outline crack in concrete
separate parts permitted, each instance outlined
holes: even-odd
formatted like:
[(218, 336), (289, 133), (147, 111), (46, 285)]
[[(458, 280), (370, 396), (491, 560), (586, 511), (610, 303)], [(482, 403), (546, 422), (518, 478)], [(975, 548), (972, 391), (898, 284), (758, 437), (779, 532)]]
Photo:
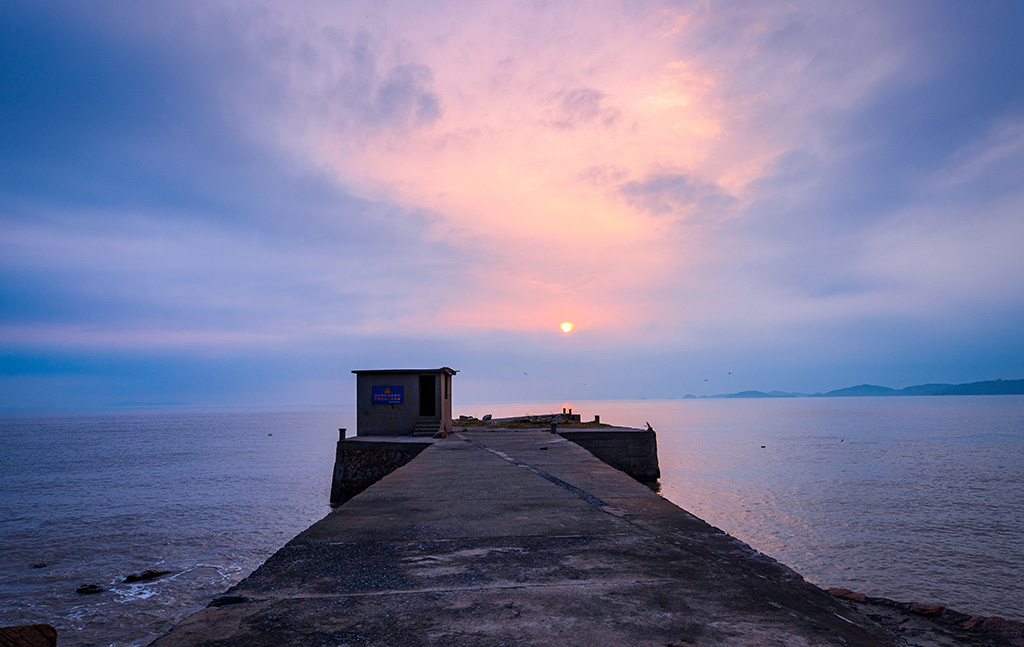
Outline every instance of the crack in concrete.
[(249, 597), (246, 602), (258, 603), (284, 599), (326, 599), (339, 598), (382, 597), (396, 595), (412, 595), (424, 593), (456, 593), (470, 591), (503, 590), (556, 588), (610, 588), (619, 583), (642, 584), (658, 584), (675, 583), (671, 578), (613, 578), (597, 582), (582, 582), (571, 580), (556, 582), (529, 584), (499, 584), (459, 587), (437, 587), (413, 589), (404, 589), (342, 593), (303, 594), (290, 593), (286, 595), (259, 598)]

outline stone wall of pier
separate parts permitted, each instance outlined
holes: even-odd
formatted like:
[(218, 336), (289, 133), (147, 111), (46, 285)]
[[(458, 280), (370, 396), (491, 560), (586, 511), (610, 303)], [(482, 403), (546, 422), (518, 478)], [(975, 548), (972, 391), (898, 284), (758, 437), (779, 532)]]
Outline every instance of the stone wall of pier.
[(404, 438), (399, 440), (386, 441), (356, 437), (338, 440), (331, 492), (331, 506), (337, 506), (350, 499), (414, 458), (433, 442), (425, 439), (412, 440)]
[(656, 434), (654, 430), (625, 429), (603, 430), (587, 430), (557, 429), (560, 435), (582, 447), (607, 464), (626, 473), (636, 479), (642, 481), (652, 481), (661, 477), (658, 459)]

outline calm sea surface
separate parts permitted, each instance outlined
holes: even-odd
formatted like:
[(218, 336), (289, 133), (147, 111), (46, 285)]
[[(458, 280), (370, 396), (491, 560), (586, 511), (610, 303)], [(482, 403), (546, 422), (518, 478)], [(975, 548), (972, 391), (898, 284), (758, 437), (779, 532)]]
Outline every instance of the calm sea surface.
[[(456, 406), (455, 415), (546, 413), (570, 406), (587, 419), (598, 413), (604, 422), (634, 426), (650, 422), (658, 431), (663, 496), (788, 565), (821, 586), (840, 586), (896, 599), (942, 603), (962, 611), (1024, 619), (1024, 429), (1024, 396), (955, 397), (575, 402)], [(255, 410), (223, 412), (142, 411), (110, 414), (5, 416), (0, 426), (0, 625), (47, 621), (59, 628), (61, 645), (142, 645), (246, 575), (299, 531), (326, 514), (337, 427), (354, 427), (352, 410), (306, 412)], [(123, 584), (125, 576), (148, 569), (170, 570), (174, 574), (150, 583)], [(108, 591), (83, 597), (74, 592), (81, 584), (99, 584)]]

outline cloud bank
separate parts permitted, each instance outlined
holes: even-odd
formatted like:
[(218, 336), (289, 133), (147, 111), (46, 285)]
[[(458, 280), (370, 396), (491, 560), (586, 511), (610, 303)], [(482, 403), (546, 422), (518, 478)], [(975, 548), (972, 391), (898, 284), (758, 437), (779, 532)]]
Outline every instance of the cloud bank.
[[(0, 8), (0, 118), (0, 382), (7, 394), (0, 407), (79, 405), (150, 399), (206, 403), (328, 404), (349, 399), (349, 368), (449, 364), (463, 369), (468, 398), (489, 399), (670, 396), (699, 391), (708, 375), (736, 375), (711, 389), (823, 390), (868, 380), (888, 384), (1021, 377), (1024, 267), (1024, 82), (1019, 67), (1024, 10), (1010, 1), (973, 9), (914, 3), (570, 3), (445, 2), (429, 8), (409, 2), (335, 3), (310, 1), (286, 8), (272, 3), (66, 3), (57, 11), (15, 1)], [(565, 319), (577, 323), (572, 336), (557, 333)]]

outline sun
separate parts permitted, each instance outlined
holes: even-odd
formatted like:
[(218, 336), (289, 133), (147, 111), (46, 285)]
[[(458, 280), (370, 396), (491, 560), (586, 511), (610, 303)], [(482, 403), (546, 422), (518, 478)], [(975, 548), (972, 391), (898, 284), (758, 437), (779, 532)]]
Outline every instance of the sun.
[(563, 333), (570, 333), (574, 328), (574, 323), (566, 321), (560, 324), (560, 328)]

